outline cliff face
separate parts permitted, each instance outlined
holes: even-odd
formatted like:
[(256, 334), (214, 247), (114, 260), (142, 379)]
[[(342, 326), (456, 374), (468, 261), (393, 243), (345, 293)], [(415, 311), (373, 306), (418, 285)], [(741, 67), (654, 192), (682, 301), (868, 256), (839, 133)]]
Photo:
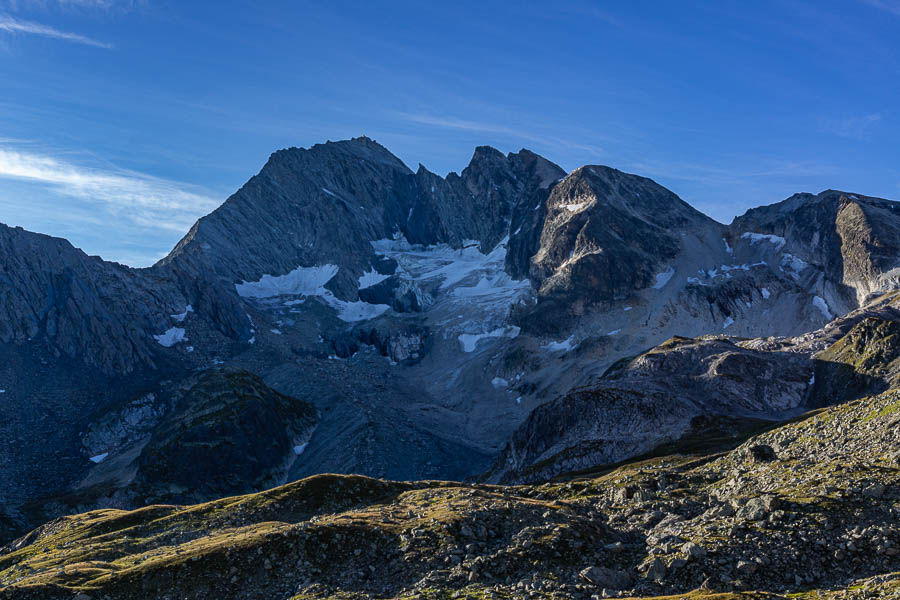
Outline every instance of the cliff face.
[(0, 343), (19, 346), (41, 345), (54, 357), (77, 358), (105, 372), (129, 372), (139, 365), (154, 366), (153, 340), (146, 331), (162, 331), (168, 323), (166, 314), (181, 312), (186, 304), (183, 297), (166, 279), (148, 278), (127, 267), (88, 256), (64, 240), (0, 225)]
[[(807, 409), (843, 402), (895, 388), (900, 381), (900, 295), (893, 293), (830, 323), (828, 327), (793, 338), (742, 339), (718, 335), (698, 338), (674, 338), (642, 354), (616, 362), (601, 378), (535, 409), (512, 436), (488, 475), (488, 481), (509, 483), (540, 482), (566, 472), (573, 472), (616, 463), (689, 437), (720, 437), (722, 418), (777, 421)], [(741, 423), (737, 423), (731, 434), (738, 433)]]
[(900, 208), (896, 202), (844, 192), (829, 190), (817, 195), (798, 194), (780, 203), (753, 209), (735, 220), (731, 227), (733, 235), (749, 231), (775, 235), (785, 239), (785, 251), (822, 270), (824, 291), (835, 304), (836, 312), (843, 313), (858, 307), (871, 297), (897, 287), (900, 274)]

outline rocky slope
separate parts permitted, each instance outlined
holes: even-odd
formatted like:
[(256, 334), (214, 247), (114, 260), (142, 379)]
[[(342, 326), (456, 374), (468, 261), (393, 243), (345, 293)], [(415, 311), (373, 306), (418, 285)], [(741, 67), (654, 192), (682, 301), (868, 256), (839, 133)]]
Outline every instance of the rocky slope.
[(729, 444), (732, 450), (691, 453), (688, 446), (672, 449), (681, 452), (551, 483), (513, 487), (442, 482), (389, 482), (357, 476), (320, 475), (260, 493), (185, 507), (157, 505), (130, 512), (107, 509), (56, 519), (0, 550), (0, 598), (286, 598), (521, 598), (680, 597), (736, 600), (740, 598), (895, 598), (900, 591), (900, 535), (894, 525), (900, 512), (900, 392), (891, 390), (805, 414)]
[[(623, 407), (617, 414), (647, 435), (575, 452), (567, 469), (635, 454), (678, 436), (700, 415), (779, 419), (830, 400), (828, 394), (806, 393), (806, 366), (779, 382), (765, 382), (746, 370), (781, 360), (735, 341), (738, 337), (797, 336), (821, 327), (879, 291), (896, 287), (896, 238), (900, 222), (894, 202), (839, 192), (797, 196), (722, 226), (694, 210), (676, 195), (645, 178), (596, 165), (568, 173), (528, 150), (507, 154), (479, 146), (465, 170), (440, 177), (421, 167), (414, 173), (382, 146), (366, 137), (275, 152), (260, 172), (215, 211), (199, 220), (167, 258), (149, 269), (133, 269), (86, 256), (65, 241), (2, 226), (0, 232), (0, 439), (0, 491), (0, 522), (24, 527), (50, 516), (97, 506), (137, 508), (149, 497), (179, 502), (179, 488), (138, 490), (141, 453), (150, 439), (192, 441), (172, 434), (172, 422), (208, 429), (244, 435), (231, 461), (208, 461), (210, 488), (192, 502), (324, 472), (353, 473), (404, 480), (472, 477), (486, 471), (534, 409), (597, 385), (610, 366), (628, 357), (645, 356), (605, 383), (605, 394)], [(211, 424), (178, 405), (203, 374), (231, 367), (257, 377), (266, 406), (213, 413)], [(679, 396), (664, 381), (674, 370), (654, 370), (646, 350), (676, 336), (693, 338), (724, 332), (732, 341), (702, 340), (677, 350), (700, 361), (677, 376), (690, 392)], [(316, 426), (299, 456), (287, 441), (303, 434), (286, 429), (270, 447), (271, 431), (259, 426), (273, 415), (306, 415), (311, 405), (317, 412)], [(548, 419), (538, 447), (517, 454), (516, 471), (563, 449), (551, 431), (566, 420)], [(225, 486), (223, 469), (249, 474), (259, 457), (245, 449), (267, 447), (257, 478), (242, 476)], [(643, 414), (621, 403), (622, 392), (650, 391)], [(611, 433), (580, 423), (586, 438)], [(234, 377), (217, 380), (241, 397)], [(229, 397), (198, 394), (201, 404)], [(859, 381), (878, 376), (862, 366)]]
[(578, 388), (534, 410), (512, 436), (488, 476), (489, 481), (540, 482), (558, 474), (613, 463), (652, 451), (656, 446), (688, 436), (702, 436), (710, 424), (717, 428), (723, 418), (779, 420), (806, 409), (837, 403), (892, 388), (900, 379), (900, 296), (891, 293), (831, 323), (825, 328), (794, 338), (742, 339), (720, 335), (697, 338), (674, 338), (637, 356), (619, 361), (591, 385)]

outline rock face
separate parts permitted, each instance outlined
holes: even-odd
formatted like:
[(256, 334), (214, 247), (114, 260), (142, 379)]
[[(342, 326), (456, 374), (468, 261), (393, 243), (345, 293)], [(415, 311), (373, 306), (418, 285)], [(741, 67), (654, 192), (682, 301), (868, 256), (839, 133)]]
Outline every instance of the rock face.
[[(535, 447), (516, 450), (510, 474), (558, 453), (568, 430), (592, 441), (573, 449), (568, 469), (642, 452), (698, 428), (698, 417), (780, 418), (811, 404), (827, 403), (835, 381), (816, 363), (817, 383), (809, 393), (807, 365), (764, 378), (784, 352), (812, 354), (825, 349), (821, 335), (786, 349), (771, 341), (738, 342), (737, 337), (802, 336), (859, 307), (862, 300), (897, 285), (897, 209), (894, 202), (839, 192), (796, 196), (779, 204), (752, 210), (729, 226), (716, 223), (649, 179), (596, 165), (566, 172), (528, 150), (507, 154), (479, 146), (465, 170), (441, 178), (421, 166), (414, 172), (373, 139), (361, 138), (275, 152), (256, 175), (212, 213), (199, 220), (166, 258), (149, 269), (133, 269), (87, 256), (63, 240), (0, 226), (0, 438), (14, 443), (0, 445), (0, 512), (24, 521), (24, 504), (38, 502), (49, 516), (70, 510), (89, 496), (130, 505), (138, 495), (109, 497), (137, 480), (141, 445), (180, 418), (203, 425), (176, 406), (200, 373), (234, 367), (258, 377), (272, 392), (315, 406), (321, 417), (300, 459), (285, 467), (288, 480), (322, 472), (357, 473), (400, 479), (466, 478), (485, 472), (535, 408), (568, 405), (565, 419), (541, 408), (533, 418)], [(226, 403), (241, 416), (227, 431), (265, 431), (262, 423), (281, 410), (273, 395), (251, 411)], [(291, 434), (286, 432), (260, 467), (260, 481), (241, 474), (229, 494), (271, 480)], [(662, 364), (645, 350), (676, 336), (693, 339), (664, 351)], [(581, 414), (621, 419), (630, 432), (578, 419)], [(857, 366), (861, 385), (885, 375)], [(147, 463), (171, 464), (175, 455), (162, 454)], [(728, 340), (697, 339), (710, 333), (727, 334)], [(251, 464), (249, 446), (235, 455)]]
[(260, 378), (248, 372), (236, 369), (205, 371), (186, 384), (187, 389), (178, 399), (173, 408), (155, 428), (137, 458), (136, 486), (160, 499), (179, 502), (219, 497), (253, 489), (263, 489), (279, 483), (306, 446), (318, 421), (317, 411), (312, 405), (279, 393), (266, 386)]
[(681, 249), (679, 234), (688, 231), (718, 228), (713, 221), (692, 208), (674, 194), (650, 180), (601, 166), (579, 168), (555, 186), (547, 202), (547, 209), (537, 250), (531, 260), (530, 275), (538, 290), (539, 298), (547, 304), (564, 304), (570, 313), (579, 316), (591, 308), (610, 308), (614, 303), (627, 300), (638, 290), (654, 286), (656, 274), (666, 271), (667, 264)]
[[(900, 383), (900, 296), (895, 293), (833, 322), (827, 328), (795, 338), (748, 340), (709, 335), (699, 339), (675, 338), (636, 357), (616, 362), (597, 382), (572, 391), (534, 410), (511, 438), (488, 475), (488, 481), (510, 483), (543, 481), (559, 474), (594, 468), (646, 453), (666, 443), (682, 443), (697, 436), (715, 436), (704, 419), (723, 416), (767, 420), (781, 420), (803, 409), (852, 399), (881, 392)], [(754, 461), (765, 462), (775, 459), (772, 448), (753, 447)]]
[(709, 339), (675, 338), (633, 359), (625, 359), (615, 364), (594, 384), (573, 390), (560, 398), (536, 408), (512, 437), (489, 475), (489, 481), (508, 482), (540, 482), (563, 472), (574, 471), (616, 462), (651, 451), (662, 443), (674, 441), (694, 431), (699, 418), (712, 415), (724, 415), (763, 419), (783, 417), (805, 406), (809, 395), (813, 364), (808, 355), (783, 351), (763, 352), (742, 347), (740, 341), (722, 337)]
[(146, 332), (166, 330), (168, 313), (180, 313), (188, 302), (166, 279), (142, 276), (130, 268), (88, 256), (64, 240), (0, 225), (0, 343), (19, 347), (39, 344), (53, 357), (75, 358), (106, 373), (126, 373), (142, 366), (153, 367), (158, 346)]
[(874, 296), (897, 288), (900, 277), (900, 208), (896, 202), (831, 190), (815, 195), (797, 194), (780, 203), (753, 209), (735, 220), (731, 227), (733, 237), (740, 231), (775, 235), (785, 240), (786, 251), (815, 267), (825, 299), (833, 304), (835, 314), (842, 314), (860, 306)]

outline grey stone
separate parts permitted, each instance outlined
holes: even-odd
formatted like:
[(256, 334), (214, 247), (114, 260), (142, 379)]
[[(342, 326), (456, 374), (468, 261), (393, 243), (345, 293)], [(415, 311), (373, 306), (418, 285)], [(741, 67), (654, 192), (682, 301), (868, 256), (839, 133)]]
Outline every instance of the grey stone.
[(584, 569), (579, 572), (579, 576), (586, 581), (598, 587), (619, 590), (628, 589), (632, 584), (632, 578), (627, 572), (603, 567), (595, 566)]

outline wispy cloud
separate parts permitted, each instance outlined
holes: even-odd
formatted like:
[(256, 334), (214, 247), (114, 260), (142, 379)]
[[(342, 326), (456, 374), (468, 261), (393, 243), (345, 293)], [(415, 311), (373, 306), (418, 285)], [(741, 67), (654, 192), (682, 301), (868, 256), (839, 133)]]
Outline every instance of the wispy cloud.
[(101, 48), (108, 49), (112, 47), (111, 45), (79, 34), (61, 31), (46, 25), (34, 22), (20, 20), (7, 15), (0, 14), (0, 31), (4, 31), (12, 33), (19, 33), (42, 36)]
[(863, 3), (873, 7), (893, 14), (900, 17), (900, 0), (862, 0)]
[(174, 231), (184, 234), (196, 219), (216, 207), (219, 203), (203, 190), (186, 184), (121, 169), (101, 169), (81, 166), (49, 156), (0, 147), (0, 179), (10, 179), (33, 182), (61, 195), (94, 205), (104, 212), (143, 228)]
[(881, 113), (872, 113), (867, 115), (849, 117), (840, 119), (822, 119), (822, 128), (825, 132), (851, 139), (865, 139), (869, 134), (872, 127), (877, 123), (883, 119)]
[(601, 147), (591, 144), (575, 142), (555, 136), (548, 136), (536, 134), (510, 127), (496, 124), (455, 118), (413, 113), (398, 113), (400, 117), (412, 122), (434, 127), (480, 133), (494, 134), (518, 139), (550, 148), (563, 148), (577, 150), (596, 157), (607, 154)]

